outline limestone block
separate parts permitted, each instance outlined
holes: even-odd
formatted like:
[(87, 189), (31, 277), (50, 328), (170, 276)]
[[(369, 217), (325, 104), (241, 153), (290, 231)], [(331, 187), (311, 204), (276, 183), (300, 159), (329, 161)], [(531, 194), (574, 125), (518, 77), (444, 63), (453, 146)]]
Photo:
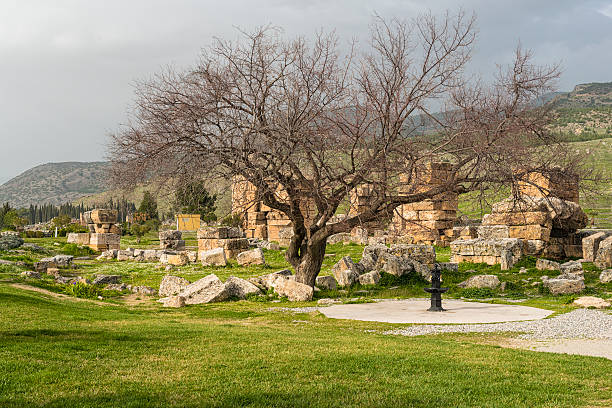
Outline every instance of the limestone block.
[(245, 266), (252, 265), (261, 265), (265, 264), (265, 259), (263, 251), (261, 248), (255, 248), (255, 249), (239, 253), (236, 258), (239, 265)]
[(67, 242), (69, 243), (73, 243), (79, 245), (88, 245), (89, 243), (89, 233), (69, 233), (67, 237)]
[(594, 262), (596, 266), (602, 269), (608, 268), (612, 267), (612, 236), (610, 236), (605, 239), (601, 241), (597, 252), (597, 255)]
[(525, 225), (521, 226), (509, 226), (509, 238), (518, 238), (530, 240), (542, 240), (546, 241), (550, 238), (551, 228), (547, 227), (543, 227), (539, 225)]
[(162, 279), (159, 290), (159, 295), (163, 297), (177, 294), (184, 290), (186, 287), (190, 285), (189, 281), (181, 277), (169, 275), (165, 275)]
[(198, 256), (203, 266), (227, 266), (227, 260), (225, 252), (223, 248), (216, 248), (209, 250), (203, 250), (199, 251)]
[(378, 271), (374, 270), (374, 271), (369, 272), (359, 276), (358, 280), (361, 285), (377, 285), (380, 280), (380, 274)]
[(477, 228), (477, 234), (478, 238), (487, 239), (497, 239), (508, 238), (510, 237), (509, 232), (509, 227), (506, 225), (482, 225)]
[(475, 275), (462, 282), (457, 285), (462, 288), (489, 288), (493, 289), (497, 288), (500, 284), (499, 278), (495, 275)]
[(331, 290), (335, 290), (337, 287), (337, 283), (334, 277), (332, 276), (317, 276), (315, 286), (319, 287), (320, 289)]
[(603, 232), (598, 232), (591, 235), (587, 236), (582, 239), (582, 258), (588, 261), (592, 262), (595, 260), (600, 243), (606, 238), (607, 238), (608, 234), (602, 231)]
[(295, 281), (296, 280), (286, 279), (281, 281), (275, 286), (274, 290), (278, 295), (287, 297), (289, 301), (307, 301), (311, 300), (314, 292), (312, 287)]

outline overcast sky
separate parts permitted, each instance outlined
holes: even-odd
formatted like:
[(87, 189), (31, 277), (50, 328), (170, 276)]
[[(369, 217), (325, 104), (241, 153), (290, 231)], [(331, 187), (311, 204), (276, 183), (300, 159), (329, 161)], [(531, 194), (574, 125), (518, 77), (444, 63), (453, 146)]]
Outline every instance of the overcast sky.
[(107, 135), (124, 122), (133, 97), (133, 82), (149, 76), (167, 65), (188, 66), (196, 61), (201, 48), (209, 44), (213, 36), (235, 38), (235, 26), (247, 29), (269, 23), (283, 27), (288, 35), (309, 35), (319, 29), (335, 29), (344, 40), (363, 37), (374, 13), (387, 17), (410, 18), (429, 8), (434, 12), (461, 7), (477, 14), (479, 35), (472, 63), (473, 69), (486, 75), (495, 69), (495, 62), (508, 63), (517, 41), (534, 51), (538, 63), (561, 62), (564, 70), (559, 86), (560, 90), (570, 90), (578, 83), (612, 81), (612, 0), (468, 0), (462, 1), (424, 0), (259, 0), (255, 1), (221, 0), (118, 0), (91, 1), (87, 0), (0, 0), (0, 184), (33, 166), (49, 162), (104, 160)]

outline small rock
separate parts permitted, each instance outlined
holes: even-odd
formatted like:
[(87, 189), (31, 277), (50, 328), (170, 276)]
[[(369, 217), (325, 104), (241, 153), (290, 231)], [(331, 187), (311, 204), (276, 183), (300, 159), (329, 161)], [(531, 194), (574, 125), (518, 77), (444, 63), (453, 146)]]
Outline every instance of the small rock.
[(544, 286), (548, 288), (553, 295), (564, 294), (574, 294), (582, 292), (585, 288), (584, 279), (554, 279), (548, 279), (543, 282)]
[(156, 290), (151, 287), (145, 286), (135, 286), (130, 289), (134, 293), (140, 294), (148, 296), (153, 296), (156, 294)]
[(292, 273), (289, 269), (286, 269), (275, 272), (257, 277), (250, 278), (249, 281), (259, 287), (263, 290), (266, 291), (274, 288), (278, 282), (288, 279), (292, 277)]
[(257, 286), (246, 280), (236, 277), (231, 276), (226, 280), (225, 284), (226, 288), (230, 295), (230, 297), (236, 297), (240, 299), (244, 299), (248, 296), (246, 295), (257, 294), (257, 295), (261, 294), (261, 290)]
[(519, 274), (524, 274), (528, 273), (527, 269), (525, 267), (521, 267), (519, 271)]
[(601, 298), (590, 296), (583, 296), (574, 300), (573, 304), (580, 307), (587, 308), (591, 307), (601, 309), (610, 307), (611, 303)]

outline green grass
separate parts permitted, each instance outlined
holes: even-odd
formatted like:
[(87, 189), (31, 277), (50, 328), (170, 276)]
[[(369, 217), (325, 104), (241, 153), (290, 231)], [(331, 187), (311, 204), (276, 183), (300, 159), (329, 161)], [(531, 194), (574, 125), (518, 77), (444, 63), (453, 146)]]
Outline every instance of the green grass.
[(609, 380), (610, 363), (607, 359), (531, 352), (475, 344), (461, 336), (447, 335), (410, 338), (376, 334), (381, 330), (400, 326), (387, 324), (327, 319), (318, 314), (291, 314), (267, 311), (268, 305), (248, 301), (197, 306), (176, 310), (164, 310), (156, 306), (146, 307), (100, 306), (95, 304), (54, 299), (0, 284), (0, 407), (93, 407), (302, 406), (515, 407), (555, 407), (608, 406), (612, 398)]

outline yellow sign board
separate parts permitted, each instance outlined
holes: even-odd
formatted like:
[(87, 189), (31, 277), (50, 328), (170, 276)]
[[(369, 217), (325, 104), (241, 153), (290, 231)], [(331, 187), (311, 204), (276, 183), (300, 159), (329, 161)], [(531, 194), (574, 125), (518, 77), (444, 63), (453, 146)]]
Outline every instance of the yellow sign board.
[(200, 214), (177, 214), (177, 230), (182, 231), (197, 231), (200, 227)]

